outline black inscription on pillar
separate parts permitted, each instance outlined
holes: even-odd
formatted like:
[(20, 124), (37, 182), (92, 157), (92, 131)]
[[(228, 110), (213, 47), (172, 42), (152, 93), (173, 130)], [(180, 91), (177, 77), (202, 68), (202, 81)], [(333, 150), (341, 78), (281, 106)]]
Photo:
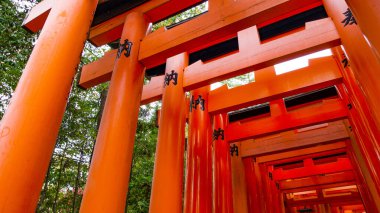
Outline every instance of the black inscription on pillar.
[(345, 19), (340, 23), (343, 23), (344, 25), (345, 28), (348, 25), (353, 25), (353, 24), (357, 25), (357, 23), (350, 9), (348, 7), (346, 11), (347, 12), (342, 13), (345, 15)]
[(190, 103), (190, 111), (191, 113), (193, 108), (194, 109), (196, 110), (198, 105), (199, 105), (199, 107), (203, 112), (205, 109), (205, 101), (200, 94), (199, 96), (198, 94), (198, 99), (194, 100), (194, 96), (191, 96)]
[(273, 180), (273, 175), (270, 171), (268, 174), (268, 175), (271, 180)]
[(172, 80), (173, 85), (177, 85), (178, 77), (178, 73), (177, 73), (173, 70), (172, 69), (171, 74), (166, 73), (165, 76), (164, 86), (168, 86)]
[(341, 62), (343, 65), (345, 69), (348, 65), (349, 67), (349, 62), (345, 54), (343, 54), (343, 58)]
[(230, 152), (231, 156), (234, 156), (235, 153), (237, 157), (239, 154), (238, 150), (238, 146), (235, 145), (237, 144), (234, 144), (230, 146)]
[(221, 140), (224, 140), (224, 130), (220, 128), (218, 130), (214, 130), (213, 133), (213, 140), (218, 140), (219, 138), (219, 136), (221, 136)]
[(352, 104), (350, 103), (348, 104), (347, 105), (348, 109), (351, 110), (352, 108)]
[(131, 49), (133, 44), (134, 43), (130, 42), (127, 38), (122, 45), (120, 42), (117, 54), (117, 58), (120, 58), (121, 54), (125, 51), (127, 51), (123, 54), (127, 57), (131, 56), (130, 55)]

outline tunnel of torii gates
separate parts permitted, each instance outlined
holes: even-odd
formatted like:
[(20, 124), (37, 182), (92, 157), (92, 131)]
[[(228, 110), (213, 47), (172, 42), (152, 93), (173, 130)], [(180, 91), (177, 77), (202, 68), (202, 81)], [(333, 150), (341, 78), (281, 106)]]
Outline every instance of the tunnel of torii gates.
[[(159, 116), (159, 129), (149, 211), (166, 213), (187, 212), (259, 212), (380, 212), (380, 65), (379, 61), (380, 41), (380, 1), (373, 0), (209, 0), (207, 12), (173, 25), (151, 32), (151, 24), (205, 2), (200, 0), (136, 0), (124, 1), (68, 0), (62, 1), (44, 0), (32, 9), (22, 25), (31, 32), (42, 30), (0, 126), (0, 212), (34, 212), (53, 150), (74, 75), (86, 39), (96, 46), (108, 44), (115, 47), (98, 60), (82, 67), (79, 87), (88, 88), (110, 80), (110, 85), (81, 205), (80, 212), (124, 212), (126, 201), (139, 106), (154, 101), (163, 100)], [(324, 49), (331, 49), (332, 55), (308, 60), (308, 66), (277, 75), (273, 65)], [(255, 75), (255, 82), (233, 88), (221, 87), (210, 92), (210, 84), (252, 71)], [(187, 121), (189, 125), (188, 140), (185, 144), (185, 127)], [(144, 85), (144, 75), (151, 77), (150, 83)]]

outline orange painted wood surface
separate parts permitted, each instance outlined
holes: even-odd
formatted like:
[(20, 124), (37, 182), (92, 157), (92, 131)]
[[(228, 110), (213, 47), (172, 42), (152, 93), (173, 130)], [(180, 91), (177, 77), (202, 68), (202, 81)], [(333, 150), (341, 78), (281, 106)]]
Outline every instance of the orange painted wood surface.
[[(153, 9), (158, 8), (166, 3), (170, 2), (172, 0), (151, 0), (141, 5), (123, 13), (104, 22), (92, 27), (90, 30), (89, 39), (95, 46), (100, 46), (116, 40), (120, 38), (124, 23), (126, 17), (129, 13), (134, 12), (139, 12), (145, 14), (149, 11)], [(146, 18), (150, 21), (148, 17)]]
[[(85, 89), (87, 89), (110, 80), (112, 76), (112, 72), (117, 53), (116, 49), (105, 53), (103, 57), (93, 62), (83, 66), (79, 82), (79, 86)], [(162, 98), (164, 78), (164, 75), (160, 76), (156, 76), (151, 78), (150, 82), (143, 86), (143, 91), (141, 99), (141, 105), (147, 104), (151, 102), (159, 100)]]
[(327, 13), (332, 19), (341, 38), (346, 55), (359, 86), (363, 92), (371, 111), (371, 115), (377, 124), (377, 128), (380, 129), (380, 101), (379, 97), (380, 85), (380, 80), (379, 76), (380, 72), (380, 62), (379, 60), (372, 50), (366, 39), (363, 35), (358, 25), (353, 24), (345, 26), (342, 22), (346, 17), (343, 13), (346, 12), (348, 7), (345, 1), (329, 0), (323, 0)]
[(343, 85), (338, 85), (338, 90), (342, 98), (347, 104), (351, 104), (352, 108), (351, 112), (354, 116), (350, 116), (355, 123), (362, 126), (363, 131), (362, 133), (367, 135), (366, 138), (374, 144), (375, 150), (373, 150), (379, 153), (374, 155), (380, 155), (380, 147), (378, 142), (380, 141), (380, 123), (372, 116), (371, 109), (367, 101), (362, 89), (359, 84), (349, 63), (345, 68), (342, 62), (347, 59), (341, 47), (336, 47), (332, 49), (335, 58), (338, 64), (341, 69), (343, 80)]
[(23, 27), (28, 30), (34, 33), (35, 33), (42, 29), (50, 12), (54, 2), (54, 0), (43, 0), (43, 1), (39, 3), (31, 9), (24, 20), (22, 24)]
[(300, 8), (306, 7), (311, 4), (321, 2), (317, 0), (240, 0), (238, 1), (229, 1), (219, 7), (183, 24), (168, 30), (160, 29), (150, 34), (147, 38), (143, 40), (139, 58), (148, 68), (153, 67), (163, 63), (169, 57), (184, 51), (191, 53), (203, 47), (210, 46), (228, 38), (235, 37), (237, 32), (244, 29), (278, 17), (291, 12)]
[(260, 172), (258, 163), (256, 162), (254, 158), (253, 158), (247, 157), (249, 158), (243, 158), (244, 167), (245, 169), (244, 171), (245, 177), (247, 181), (247, 194), (248, 212), (265, 212), (265, 194), (263, 197), (263, 191), (262, 187), (263, 187), (262, 175), (267, 175), (265, 174), (261, 174)]
[[(339, 157), (332, 157), (335, 155), (345, 158), (347, 150), (346, 145), (348, 139), (341, 141), (333, 143), (328, 143), (325, 145), (319, 145), (312, 147), (310, 147), (311, 149), (306, 148), (297, 150), (301, 153), (295, 153), (293, 157), (289, 155), (293, 152), (292, 151), (276, 153), (272, 154), (267, 160), (268, 160), (279, 154), (279, 159), (272, 161), (266, 163), (267, 166), (272, 165), (285, 164), (291, 162), (303, 161), (306, 159), (313, 158), (326, 157), (332, 161), (333, 161)], [(301, 164), (297, 163), (295, 165), (287, 167), (289, 169), (295, 168)], [(330, 161), (326, 160), (318, 163), (325, 163)], [(260, 156), (256, 158), (262, 158)], [(308, 152), (308, 154), (304, 153)], [(332, 156), (330, 157), (327, 156)]]
[(357, 147), (357, 142), (354, 140), (352, 140), (347, 143), (347, 147), (348, 151), (347, 153), (351, 160), (352, 165), (355, 172), (355, 175), (357, 179), (357, 187), (359, 192), (360, 192), (363, 202), (363, 203), (366, 208), (366, 209), (370, 209), (379, 211), (380, 203), (379, 201), (380, 199), (379, 195), (376, 193), (371, 193), (374, 191), (375, 187), (373, 187), (374, 183), (370, 179), (368, 169), (363, 159), (363, 156), (357, 148), (354, 148), (354, 146)]
[[(90, 29), (89, 41), (95, 45), (100, 46), (114, 41), (120, 38), (122, 31), (125, 19), (127, 15), (133, 12), (139, 12), (145, 14), (146, 18), (151, 22), (156, 22), (160, 20), (164, 19), (181, 11), (185, 9), (201, 2), (201, 0), (188, 0), (184, 1), (180, 0), (151, 0), (126, 12), (95, 26)], [(31, 9), (28, 15), (25, 19), (23, 23), (23, 27), (33, 32), (39, 31), (43, 26), (50, 11), (53, 6), (54, 0), (44, 0)]]
[[(150, 22), (154, 23), (161, 20), (171, 16), (192, 6), (201, 2), (201, 0), (151, 0), (141, 5), (111, 19), (91, 28), (89, 39), (91, 42), (97, 46), (100, 46), (116, 40), (120, 37), (123, 24), (125, 18), (129, 13), (134, 12), (140, 12), (145, 14), (146, 18), (150, 20)], [(176, 54), (170, 55), (172, 56)]]
[[(261, 156), (256, 157), (256, 161), (259, 163), (265, 163), (273, 161), (284, 160), (289, 158), (296, 157), (306, 156), (318, 153), (322, 153), (328, 151), (334, 150), (337, 153), (344, 151), (344, 150), (346, 146), (345, 142), (335, 142), (337, 143), (333, 143), (324, 145), (320, 145), (312, 147), (300, 149), (279, 153)], [(242, 152), (244, 152), (244, 149), (242, 149)]]
[[(232, 188), (233, 210), (233, 212), (248, 212), (247, 188), (246, 181), (244, 174), (244, 169), (245, 171), (243, 160), (240, 154), (237, 157), (235, 153), (230, 159), (231, 159), (231, 170)], [(236, 142), (238, 143), (234, 143), (238, 148), (238, 150), (240, 150), (241, 144), (240, 142)]]
[(189, 66), (185, 69), (184, 86), (185, 90), (189, 90), (223, 80), (252, 71), (257, 70), (312, 52), (334, 46), (340, 44), (340, 39), (331, 20), (328, 18), (306, 23), (306, 29), (266, 43), (261, 44), (259, 38), (258, 32), (256, 26), (243, 30), (238, 33), (239, 45), (239, 52), (211, 62), (205, 63), (199, 61)]
[[(213, 178), (213, 206), (214, 204), (213, 213), (233, 213), (232, 185), (231, 172), (231, 165), (230, 146), (225, 137), (219, 136), (213, 140)], [(213, 119), (213, 127), (214, 131), (219, 129), (224, 130), (227, 125), (227, 114), (216, 114)]]
[(337, 84), (342, 81), (340, 70), (332, 56), (322, 58), (309, 60), (310, 63), (308, 67), (303, 68), (276, 76), (274, 67), (269, 67), (255, 72), (255, 82), (242, 86), (236, 87), (222, 93), (220, 93), (215, 90), (210, 93), (209, 109), (210, 113), (216, 113), (226, 111), (230, 111), (262, 103), (300, 93), (306, 92), (323, 88)]
[[(274, 116), (260, 118), (247, 121), (239, 121), (230, 123), (226, 130), (226, 134), (228, 141), (232, 142), (262, 136), (273, 133), (300, 128), (317, 124), (329, 122), (336, 120), (347, 118), (347, 108), (340, 99), (331, 99), (329, 100), (325, 100), (320, 103), (315, 104)], [(276, 104), (271, 104), (271, 113), (276, 108), (280, 107)]]
[[(88, 88), (109, 80), (110, 78), (110, 72), (113, 72), (110, 68), (114, 62), (114, 58), (110, 54), (104, 55), (104, 59), (100, 59), (101, 63), (96, 65), (95, 67), (90, 65), (85, 65), (82, 72), (83, 77), (81, 77), (80, 85), (85, 88)], [(159, 45), (162, 39), (154, 35), (159, 34), (160, 36), (163, 32), (168, 39), (168, 42), (173, 43), (173, 36), (179, 36), (175, 33), (182, 33), (182, 31), (177, 32), (178, 28), (186, 30), (199, 30), (198, 27), (188, 27), (184, 26), (179, 26), (167, 31), (160, 29), (153, 34), (148, 36), (153, 36), (152, 40), (151, 45)], [(284, 9), (284, 5), (279, 6), (278, 11), (283, 17), (279, 16), (282, 18), (286, 18), (289, 14), (290, 9), (296, 9), (302, 11), (311, 6), (306, 6), (308, 1), (302, 1), (303, 3), (291, 7)], [(206, 37), (197, 44), (191, 41), (192, 48), (201, 49), (212, 44), (206, 44), (212, 40), (213, 44), (220, 42), (220, 39), (211, 39), (208, 37)], [(266, 16), (261, 18), (264, 22), (260, 24), (264, 26), (271, 23), (275, 20), (280, 19), (272, 14), (268, 15), (269, 11), (264, 11)], [(108, 24), (105, 22), (94, 28), (91, 32), (95, 35), (96, 27), (102, 28), (112, 27), (114, 24)], [(122, 24), (124, 20), (124, 16), (111, 19), (119, 24)], [(318, 1), (312, 0), (308, 3), (314, 3), (311, 5), (318, 6)], [(197, 21), (195, 25), (200, 24), (201, 27), (204, 23), (204, 20)], [(261, 2), (256, 3), (261, 7), (268, 7), (260, 1)], [(177, 42), (179, 46), (185, 41), (181, 39)], [(275, 18), (268, 20), (272, 22), (264, 21), (264, 20), (274, 16)], [(100, 33), (107, 31), (107, 29), (99, 29)], [(161, 44), (162, 48), (167, 48), (167, 44)], [(236, 33), (238, 30), (234, 29), (234, 32), (232, 36), (236, 36)], [(163, 58), (159, 60), (163, 63), (167, 58)], [(147, 67), (151, 67), (154, 65), (146, 63)], [(205, 29), (208, 33), (211, 29), (206, 27)], [(239, 26), (239, 30), (243, 30), (242, 26)], [(301, 40), (305, 40), (307, 38), (297, 38)], [(218, 10), (213, 13), (215, 17), (215, 14), (220, 10)], [(198, 18), (200, 18), (209, 14), (205, 14)], [(196, 32), (195, 35), (187, 35), (190, 36), (195, 36), (198, 34)], [(220, 36), (220, 33), (216, 33), (216, 36)], [(147, 47), (149, 52), (151, 47)], [(190, 48), (185, 48), (188, 52)], [(193, 20), (188, 22), (191, 24)], [(142, 48), (139, 52), (143, 52)], [(251, 42), (251, 39), (246, 42)], [(173, 55), (170, 52), (169, 56)], [(93, 78), (100, 78), (98, 79), (91, 79)], [(294, 2), (293, 0), (288, 2)], [(244, 45), (248, 45), (245, 42)], [(251, 25), (245, 26), (250, 27)], [(257, 21), (255, 19), (255, 24)], [(104, 76), (105, 78), (101, 78)], [(160, 33), (158, 32), (163, 31)], [(112, 51), (116, 52), (115, 50)]]
[(97, 85), (108, 81), (111, 79), (112, 73), (115, 63), (117, 54), (117, 50), (112, 50), (105, 53), (104, 56), (97, 60), (91, 63), (87, 64), (82, 67), (81, 73), (79, 81), (79, 86), (85, 89), (87, 89)]
[[(186, 68), (184, 79), (185, 85), (185, 90), (197, 87), (238, 75), (250, 71), (254, 68), (260, 69), (274, 64), (280, 61), (293, 58), (311, 51), (319, 50), (329, 46), (333, 46), (339, 42), (339, 38), (336, 33), (334, 27), (329, 19), (325, 19), (318, 21), (309, 23), (306, 30), (275, 40), (260, 45), (258, 39), (258, 35), (255, 27), (239, 32), (239, 37), (241, 49), (240, 52), (205, 64), (198, 62)], [(110, 79), (116, 51), (114, 50), (103, 57), (96, 62), (86, 65), (83, 68), (79, 85), (85, 88), (88, 88), (107, 81)], [(299, 46), (299, 40), (305, 41)], [(254, 47), (256, 43), (256, 48), (243, 48), (246, 47)], [(143, 94), (148, 92), (145, 88)], [(296, 51), (297, 55), (293, 55)], [(158, 98), (161, 94), (157, 94)]]
[(353, 170), (349, 159), (347, 158), (338, 158), (336, 162), (326, 163), (318, 165), (314, 164), (312, 159), (306, 159), (303, 161), (304, 165), (304, 167), (284, 170), (285, 169), (280, 168), (273, 171), (273, 179), (277, 181), (281, 181), (291, 179), (298, 179), (307, 177), (312, 176), (316, 176), (322, 174), (328, 174), (345, 172)]
[[(23, 21), (22, 26), (23, 27), (27, 30), (33, 33), (35, 33), (42, 29), (43, 26), (51, 10), (54, 5), (54, 0), (43, 0), (40, 2), (32, 8), (31, 9)], [(105, 1), (99, 0), (98, 4), (99, 4)]]
[[(190, 92), (191, 99), (189, 100), (195, 102), (190, 103), (188, 140), (187, 141), (186, 175), (186, 180), (184, 198), (184, 213), (191, 213), (195, 212), (210, 213), (212, 212), (212, 206), (213, 202), (212, 198), (212, 143), (213, 133), (211, 123), (211, 118), (208, 112), (208, 108), (205, 104), (203, 110), (200, 104), (196, 104), (195, 100), (208, 102), (208, 93), (210, 90), (210, 85), (202, 88), (197, 89)], [(231, 174), (223, 174), (227, 176)]]
[[(354, 73), (350, 65), (344, 68), (341, 64), (343, 78), (344, 76), (344, 84), (337, 87), (341, 97), (346, 104), (350, 106), (349, 115), (352, 132), (355, 136), (355, 140), (360, 148), (361, 152), (365, 157), (364, 159), (369, 170), (373, 180), (376, 184), (377, 196), (380, 196), (380, 177), (377, 171), (380, 166), (380, 161), (378, 157), (380, 154), (380, 130), (376, 122), (377, 121), (371, 112), (371, 110), (361, 87), (354, 75)], [(343, 54), (340, 48), (334, 48), (334, 52), (337, 58), (337, 61), (342, 61)]]
[[(349, 119), (350, 123), (346, 125), (350, 127), (350, 135), (352, 143), (353, 150), (355, 150), (355, 155), (361, 165), (361, 171), (365, 174), (366, 182), (371, 193), (373, 198), (379, 201), (380, 199), (380, 190), (378, 169), (380, 165), (379, 164), (379, 159), (377, 154), (379, 149), (374, 142), (376, 143), (379, 141), (373, 141), (372, 137), (374, 136), (371, 131), (367, 128), (363, 124), (357, 109), (353, 108), (349, 112)], [(342, 91), (342, 97), (347, 96)], [(376, 209), (380, 209), (380, 205), (378, 205)], [(379, 204), (380, 202), (375, 202)]]
[[(327, 178), (320, 180), (317, 175), (315, 181), (310, 181), (310, 178), (309, 178), (305, 180), (308, 180), (303, 183), (301, 181), (297, 183), (297, 181), (294, 182), (289, 184), (285, 184), (288, 189), (281, 189), (282, 192), (287, 193), (303, 192), (305, 191), (318, 190), (345, 186), (356, 185), (357, 183), (355, 179), (355, 174), (351, 171), (348, 172), (329, 175), (333, 180), (330, 183), (328, 178), (327, 180)], [(348, 174), (352, 175), (346, 179), (343, 177), (341, 180), (333, 178), (336, 177), (341, 178), (344, 174)], [(324, 176), (319, 176), (322, 177), (326, 177)]]
[(178, 73), (178, 77), (176, 85), (172, 80), (165, 87), (162, 102), (162, 107), (160, 115), (160, 125), (158, 136), (155, 158), (155, 163), (152, 181), (152, 190), (151, 194), (149, 212), (154, 213), (168, 212), (179, 213), (183, 211), (183, 181), (184, 159), (185, 127), (186, 106), (185, 93), (182, 86), (183, 80), (183, 72), (184, 68), (188, 63), (188, 53), (182, 53), (167, 60), (166, 74), (170, 74), (172, 70)]
[(342, 141), (349, 138), (345, 125), (342, 121), (335, 121), (327, 124), (327, 126), (303, 132), (298, 132), (293, 130), (270, 135), (265, 137), (247, 140), (242, 143), (241, 155), (245, 157), (252, 156), (258, 156), (267, 155), (271, 153), (282, 152), (291, 150), (300, 149), (306, 147), (320, 145), (326, 143), (337, 141)]
[(126, 19), (122, 40), (129, 39), (133, 44), (130, 56), (126, 57), (124, 54), (126, 50), (115, 60), (114, 74), (111, 80), (103, 113), (95, 145), (91, 163), (80, 209), (82, 213), (87, 213), (103, 211), (116, 212), (123, 212), (125, 208), (128, 191), (129, 181), (132, 164), (134, 145), (143, 83), (144, 81), (144, 68), (138, 61), (138, 55), (139, 43), (149, 29), (149, 24), (142, 13), (130, 13)]
[(357, 23), (361, 30), (368, 40), (371, 45), (372, 49), (380, 60), (380, 31), (377, 29), (380, 29), (380, 2), (376, 0), (346, 0), (346, 1), (350, 8), (354, 16)]
[(280, 189), (285, 190), (314, 186), (329, 184), (345, 182), (350, 182), (355, 181), (355, 176), (353, 172), (354, 171), (346, 171), (342, 172), (338, 172), (340, 173), (324, 176), (313, 176), (313, 177), (296, 180), (288, 181), (281, 181), (280, 184)]
[(65, 110), (73, 79), (80, 60), (79, 56), (83, 49), (90, 23), (97, 5), (97, 0), (67, 0), (56, 2), (45, 24), (45, 28), (41, 32), (26, 65), (11, 101), (0, 123), (0, 212), (35, 212), (41, 190), (55, 146), (60, 126)]
[(164, 86), (165, 75), (160, 76), (152, 77), (149, 83), (143, 86), (143, 91), (141, 101), (141, 105), (147, 104), (151, 102), (161, 100), (164, 88), (163, 84)]
[(329, 197), (325, 198), (324, 197), (315, 199), (297, 200), (287, 200), (286, 202), (288, 207), (299, 206), (314, 205), (325, 204), (329, 204), (332, 206), (345, 206), (349, 205), (362, 204), (362, 201), (360, 196), (359, 193), (351, 193), (353, 194), (333, 197)]
[(272, 180), (269, 176), (269, 172), (271, 172), (272, 166), (268, 166), (265, 164), (259, 164), (258, 167), (258, 171), (260, 172), (261, 180), (261, 186), (260, 191), (262, 192), (261, 194), (264, 198), (265, 206), (265, 210), (262, 212), (271, 213), (277, 213), (276, 208), (280, 205), (282, 205), (280, 203), (276, 203), (276, 199), (277, 195), (276, 191), (272, 190), (272, 185), (276, 184)]

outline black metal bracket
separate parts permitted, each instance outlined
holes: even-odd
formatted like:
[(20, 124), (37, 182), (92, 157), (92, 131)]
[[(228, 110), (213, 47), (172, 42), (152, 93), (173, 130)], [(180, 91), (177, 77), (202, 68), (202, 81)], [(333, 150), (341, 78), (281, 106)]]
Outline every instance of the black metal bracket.
[(236, 156), (239, 156), (238, 148), (239, 147), (235, 145), (237, 144), (234, 144), (230, 146), (230, 152), (231, 156), (235, 156), (234, 155), (235, 152)]
[(173, 85), (177, 85), (178, 79), (178, 73), (173, 70), (172, 69), (171, 74), (166, 73), (165, 76), (164, 87), (165, 85), (167, 86), (169, 85), (171, 80), (173, 80)]
[(200, 105), (200, 108), (203, 112), (205, 109), (205, 99), (203, 99), (201, 95), (198, 95), (198, 99), (194, 100), (194, 96), (191, 96), (190, 103), (190, 111), (191, 113), (193, 108), (194, 109), (196, 110), (198, 105)]
[(125, 51), (127, 51), (123, 54), (127, 57), (129, 57), (131, 52), (131, 49), (133, 44), (134, 43), (130, 42), (127, 38), (122, 45), (121, 42), (119, 45), (117, 54), (117, 58), (120, 58), (121, 54)]
[(353, 25), (353, 24), (357, 25), (357, 23), (354, 16), (353, 16), (352, 12), (348, 7), (347, 9), (343, 14), (345, 15), (345, 19), (340, 23), (343, 23), (344, 25), (345, 28), (348, 25)]
[(214, 130), (213, 133), (213, 138), (214, 140), (218, 140), (219, 136), (221, 136), (221, 140), (224, 140), (224, 130), (220, 128), (218, 130)]

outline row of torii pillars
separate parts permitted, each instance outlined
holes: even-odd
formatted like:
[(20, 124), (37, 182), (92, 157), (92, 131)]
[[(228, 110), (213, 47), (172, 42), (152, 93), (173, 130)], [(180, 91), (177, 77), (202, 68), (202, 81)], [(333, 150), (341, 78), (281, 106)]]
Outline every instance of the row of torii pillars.
[[(94, 12), (98, 2), (94, 0), (82, 1), (58, 1), (51, 11), (21, 78), (14, 96), (0, 124), (0, 212), (33, 212), (37, 205), (39, 194), (51, 157), (73, 78)], [(81, 207), (81, 212), (120, 212), (124, 211), (128, 186), (133, 146), (141, 97), (144, 74), (144, 67), (138, 61), (139, 43), (150, 30), (150, 23), (141, 13), (131, 13), (126, 19), (121, 41), (129, 40), (133, 43), (129, 57), (119, 56), (116, 60), (105, 107)], [(188, 65), (188, 56), (186, 52), (167, 59), (166, 72), (169, 77), (173, 69), (178, 73), (177, 79), (166, 79), (162, 102), (162, 107), (150, 206), (150, 212), (182, 212), (183, 153), (184, 144), (177, 141), (184, 141), (186, 105), (185, 93), (182, 86), (184, 68)], [(380, 45), (378, 37), (380, 22), (379, 11), (380, 4), (374, 0), (359, 1), (347, 0), (360, 28), (355, 29), (349, 34), (344, 32), (339, 20), (334, 20), (351, 63), (365, 96), (365, 101), (370, 107), (375, 130), (379, 126), (380, 114), (378, 74)], [(214, 117), (214, 128), (210, 128), (211, 121), (207, 111), (195, 110), (188, 118), (194, 125), (190, 127), (190, 131), (199, 131), (199, 134), (190, 134), (189, 143), (189, 155), (198, 156), (211, 162), (211, 150), (199, 148), (205, 144), (212, 143), (211, 137), (212, 129), (222, 129), (226, 123), (226, 115), (218, 115)], [(185, 198), (185, 211), (192, 212), (211, 206), (196, 206), (195, 200), (190, 199), (195, 197), (211, 205), (208, 194), (212, 194), (212, 187), (199, 179), (212, 179), (211, 164), (202, 164), (198, 161), (189, 160)], [(363, 130), (372, 133), (366, 117), (369, 113), (365, 111), (352, 119), (362, 125)], [(373, 164), (369, 165), (373, 175), (378, 170), (379, 160), (376, 156), (378, 149), (374, 148), (368, 156)], [(327, 0), (323, 2), (329, 15), (334, 19), (334, 9), (340, 2)], [(232, 209), (231, 203), (225, 201), (225, 197), (216, 197), (214, 205), (226, 209)], [(208, 87), (194, 90), (192, 95), (207, 98)], [(224, 145), (219, 156), (226, 163), (229, 156), (229, 146)], [(219, 174), (215, 174), (214, 178), (230, 172), (222, 164), (214, 166)], [(219, 194), (230, 194), (228, 186), (214, 189), (223, 191)], [(372, 137), (376, 139), (376, 135), (362, 135), (357, 138)], [(355, 104), (361, 104), (363, 100), (351, 100)], [(378, 143), (361, 145), (377, 147)], [(119, 138), (125, 138), (124, 143), (120, 142)], [(199, 184), (190, 188), (191, 183)], [(379, 183), (375, 176), (374, 182)]]

